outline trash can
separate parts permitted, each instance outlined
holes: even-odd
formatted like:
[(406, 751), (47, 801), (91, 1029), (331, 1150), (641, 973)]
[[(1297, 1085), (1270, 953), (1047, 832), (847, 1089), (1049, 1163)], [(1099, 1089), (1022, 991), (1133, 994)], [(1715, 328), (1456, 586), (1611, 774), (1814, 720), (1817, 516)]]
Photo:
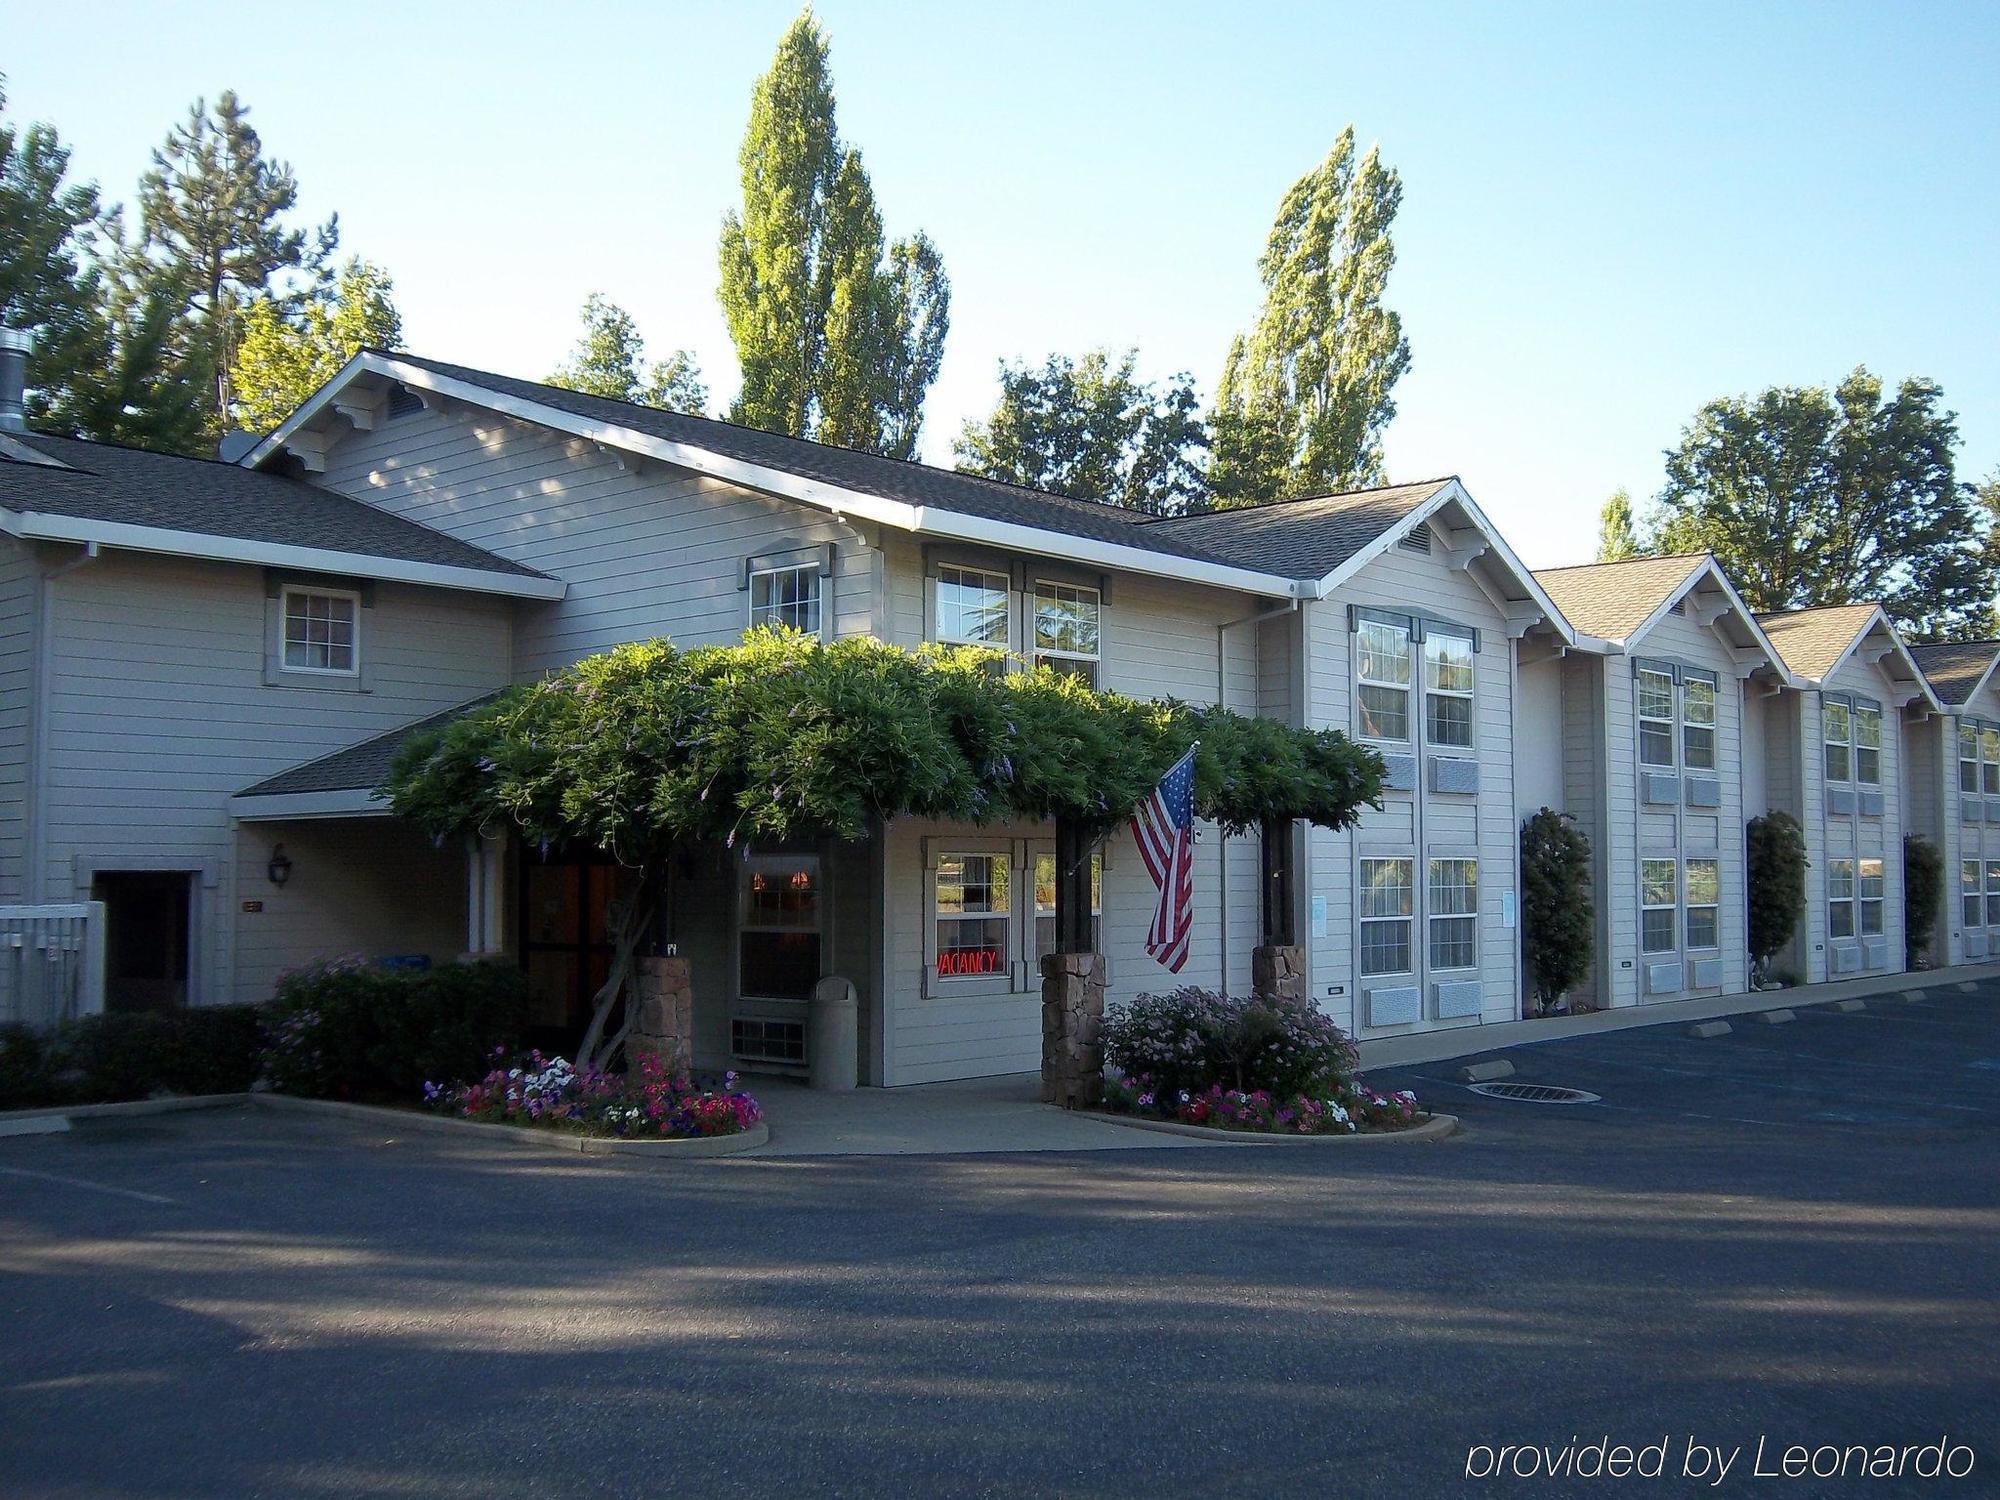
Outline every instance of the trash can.
[(853, 983), (836, 975), (819, 981), (814, 988), (809, 1007), (810, 1086), (817, 1091), (852, 1091), (858, 1084), (858, 999)]

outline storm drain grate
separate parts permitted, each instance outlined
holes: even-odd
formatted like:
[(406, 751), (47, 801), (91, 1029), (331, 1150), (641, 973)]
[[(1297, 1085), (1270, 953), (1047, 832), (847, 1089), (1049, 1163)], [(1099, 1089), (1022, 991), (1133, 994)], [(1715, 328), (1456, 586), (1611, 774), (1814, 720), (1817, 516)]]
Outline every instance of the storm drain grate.
[(1468, 1085), (1469, 1091), (1488, 1097), (1543, 1104), (1567, 1105), (1600, 1102), (1600, 1096), (1586, 1091), (1566, 1087), (1514, 1082), (1488, 1082)]

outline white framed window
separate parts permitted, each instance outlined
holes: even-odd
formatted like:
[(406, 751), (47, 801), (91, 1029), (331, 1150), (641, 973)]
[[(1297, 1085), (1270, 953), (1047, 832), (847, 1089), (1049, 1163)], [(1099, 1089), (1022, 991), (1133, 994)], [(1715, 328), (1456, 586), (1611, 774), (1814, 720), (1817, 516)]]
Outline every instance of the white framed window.
[(1428, 955), (1430, 968), (1444, 970), (1474, 968), (1478, 960), (1477, 926), (1478, 900), (1477, 860), (1470, 858), (1431, 858), (1428, 863)]
[(1979, 734), (1976, 725), (1961, 722), (1958, 728), (1958, 766), (1959, 790), (1965, 794), (1977, 795), (1981, 792), (1979, 765)]
[(936, 569), (934, 637), (938, 642), (984, 646), (1005, 652), (1011, 645), (1011, 584), (1006, 574), (949, 565)]
[(1407, 857), (1369, 858), (1360, 859), (1360, 914), (1359, 973), (1366, 976), (1414, 973), (1412, 945), (1414, 859)]
[(1402, 625), (1366, 618), (1359, 621), (1356, 632), (1358, 731), (1362, 738), (1391, 742), (1407, 742), (1411, 738), (1410, 705), (1412, 670), (1411, 629)]
[(1846, 782), (1852, 780), (1852, 740), (1853, 730), (1851, 713), (1848, 703), (1836, 700), (1825, 700), (1822, 707), (1824, 776), (1828, 782)]
[(1425, 696), (1425, 737), (1431, 744), (1468, 749), (1473, 745), (1473, 696), (1475, 676), (1475, 655), (1472, 636), (1438, 626), (1427, 626), (1424, 643)]
[(1986, 880), (1985, 884), (1986, 896), (1986, 926), (2000, 926), (2000, 861), (1989, 861), (1985, 863)]
[(1711, 950), (1719, 947), (1719, 863), (1714, 857), (1691, 857), (1684, 861), (1685, 916), (1684, 921), (1686, 945), (1689, 949)]
[(1637, 675), (1640, 763), (1647, 766), (1670, 767), (1674, 765), (1674, 678), (1671, 672), (1652, 668), (1641, 668)]
[[(1055, 951), (1055, 907), (1056, 865), (1053, 850), (1035, 852), (1033, 859), (1034, 942), (1033, 955), (1036, 961)], [(1102, 856), (1092, 853), (1090, 874), (1092, 947), (1101, 953), (1102, 875)]]
[(1678, 950), (1678, 869), (1676, 859), (1645, 859), (1641, 861), (1642, 951), (1649, 954), (1672, 952)]
[(1884, 932), (1885, 875), (1884, 861), (1880, 858), (1862, 858), (1858, 862), (1859, 930), (1862, 936), (1881, 936)]
[(1855, 936), (1855, 861), (1851, 858), (1835, 858), (1828, 861), (1827, 891), (1828, 895), (1828, 933), (1831, 938), (1851, 938)]
[(1985, 923), (1982, 887), (1982, 862), (1978, 859), (1966, 859), (1961, 861), (1961, 911), (1962, 925), (1968, 928), (1983, 927)]
[(822, 578), (820, 564), (816, 563), (753, 570), (749, 576), (750, 626), (782, 626), (813, 636), (820, 636), (822, 628)]
[(807, 1001), (821, 976), (821, 876), (819, 855), (809, 853), (751, 852), (741, 865), (738, 937), (738, 995), (747, 998)]
[(935, 979), (944, 983), (978, 979), (1011, 978), (1013, 905), (1011, 857), (1005, 851), (966, 851), (941, 853), (935, 872), (933, 906), (934, 941), (933, 962)]
[(1854, 744), (1855, 780), (1866, 785), (1879, 785), (1881, 780), (1881, 738), (1882, 714), (1879, 709), (1857, 703), (1852, 710), (1852, 725)]
[(1983, 793), (1989, 796), (2000, 795), (2000, 727), (1982, 725), (1979, 730), (1981, 786)]
[(1685, 674), (1682, 686), (1682, 732), (1684, 765), (1691, 770), (1715, 770), (1716, 764), (1717, 684), (1706, 676)]
[(1080, 677), (1094, 688), (1098, 686), (1101, 655), (1101, 592), (1095, 588), (1060, 583), (1038, 582), (1035, 591), (1033, 630), (1033, 659), (1036, 665), (1045, 665)]
[(284, 671), (353, 677), (360, 671), (359, 594), (349, 591), (287, 586), (281, 590), (281, 661)]

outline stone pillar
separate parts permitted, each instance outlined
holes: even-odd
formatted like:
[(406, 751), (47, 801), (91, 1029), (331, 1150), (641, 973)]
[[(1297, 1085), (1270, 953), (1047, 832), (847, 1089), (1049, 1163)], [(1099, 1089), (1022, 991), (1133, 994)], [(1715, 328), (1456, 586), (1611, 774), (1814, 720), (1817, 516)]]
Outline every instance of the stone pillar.
[(1100, 954), (1085, 952), (1055, 953), (1042, 958), (1042, 1100), (1070, 1109), (1092, 1107), (1102, 1101), (1103, 1057), (1101, 1034), (1105, 996), (1104, 960)]
[(692, 1069), (692, 1004), (691, 973), (688, 959), (678, 956), (651, 956), (638, 958), (635, 988), (637, 1011), (625, 1043), (628, 1071), (636, 1071), (643, 1055), (657, 1056), (672, 1073), (684, 1073)]
[(1252, 991), (1258, 997), (1289, 1003), (1303, 1003), (1307, 998), (1307, 980), (1304, 948), (1294, 945), (1260, 945), (1252, 953)]

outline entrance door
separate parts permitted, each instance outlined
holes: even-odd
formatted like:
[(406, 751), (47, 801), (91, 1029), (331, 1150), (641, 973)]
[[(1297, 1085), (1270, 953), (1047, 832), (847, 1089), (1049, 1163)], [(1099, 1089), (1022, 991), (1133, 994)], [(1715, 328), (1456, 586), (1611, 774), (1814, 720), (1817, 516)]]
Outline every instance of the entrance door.
[(192, 874), (188, 872), (102, 871), (93, 876), (92, 899), (106, 904), (106, 956), (105, 1001), (107, 1011), (159, 1011), (186, 1005), (188, 998)]
[(823, 971), (822, 937), (823, 883), (819, 854), (805, 851), (756, 850), (742, 861), (738, 897), (737, 989), (730, 1019), (732, 1056), (744, 1062), (802, 1067), (808, 1062), (806, 1044), (807, 1003)]
[(588, 1022), (591, 1000), (608, 976), (613, 953), (608, 914), (621, 872), (602, 857), (523, 851), (519, 947), (530, 990), (529, 1038), (537, 1046), (568, 1056)]

